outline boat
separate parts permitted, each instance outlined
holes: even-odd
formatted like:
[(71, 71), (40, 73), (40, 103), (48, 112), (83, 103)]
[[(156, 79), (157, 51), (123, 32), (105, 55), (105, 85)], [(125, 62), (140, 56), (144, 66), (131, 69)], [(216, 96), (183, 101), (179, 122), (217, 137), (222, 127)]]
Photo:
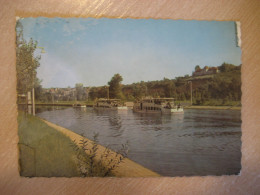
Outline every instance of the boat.
[(86, 105), (80, 104), (81, 103), (79, 103), (73, 104), (73, 107), (76, 108), (86, 108)]
[(174, 102), (174, 98), (153, 98), (147, 97), (149, 98), (144, 98), (141, 100), (135, 103), (133, 109), (134, 112), (145, 113), (158, 113), (165, 114), (180, 113), (184, 113), (183, 107), (179, 105), (175, 105)]
[(105, 99), (101, 98), (103, 99), (98, 99), (96, 103), (95, 103), (93, 107), (95, 108), (93, 109), (100, 110), (126, 110), (128, 109), (126, 105), (125, 107), (121, 102), (120, 99)]

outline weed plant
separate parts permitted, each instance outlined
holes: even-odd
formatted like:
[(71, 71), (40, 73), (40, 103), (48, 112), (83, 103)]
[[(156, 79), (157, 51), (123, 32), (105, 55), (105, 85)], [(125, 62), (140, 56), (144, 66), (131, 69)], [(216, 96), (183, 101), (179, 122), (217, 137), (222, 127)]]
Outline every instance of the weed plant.
[(77, 167), (82, 177), (104, 177), (115, 176), (114, 173), (115, 169), (122, 163), (124, 163), (125, 158), (127, 157), (128, 149), (128, 143), (122, 145), (121, 149), (115, 152), (110, 149), (109, 150), (109, 146), (102, 148), (98, 145), (98, 135), (96, 132), (93, 137), (93, 141), (87, 140), (89, 139), (83, 138), (81, 139), (78, 146), (74, 139), (72, 146), (77, 155), (76, 154)]

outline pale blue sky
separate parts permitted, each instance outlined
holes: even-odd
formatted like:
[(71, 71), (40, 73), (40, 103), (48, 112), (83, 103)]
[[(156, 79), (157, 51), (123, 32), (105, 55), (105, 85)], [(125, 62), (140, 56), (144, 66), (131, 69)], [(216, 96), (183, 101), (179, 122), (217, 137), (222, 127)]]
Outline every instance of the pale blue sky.
[(38, 41), (38, 45), (45, 48), (46, 53), (42, 55), (41, 64), (37, 72), (38, 77), (43, 80), (42, 84), (44, 88), (75, 86), (75, 83), (82, 83), (86, 86), (98, 86), (107, 85), (107, 83), (115, 73), (121, 74), (123, 78), (123, 84), (130, 84), (134, 82), (160, 80), (165, 77), (170, 79), (187, 74), (191, 75), (196, 65), (205, 66), (218, 66), (225, 62), (237, 65), (241, 64), (241, 52), (240, 48), (236, 46), (235, 22), (201, 21), (167, 20), (139, 19), (113, 19), (103, 18), (99, 19), (89, 18), (25, 18), (21, 20), (24, 28), (24, 36), (27, 40), (31, 38)]

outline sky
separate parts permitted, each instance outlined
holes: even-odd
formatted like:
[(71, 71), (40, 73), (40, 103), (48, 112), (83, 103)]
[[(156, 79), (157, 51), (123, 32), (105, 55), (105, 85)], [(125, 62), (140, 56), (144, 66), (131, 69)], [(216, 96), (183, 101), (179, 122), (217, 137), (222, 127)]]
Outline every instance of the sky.
[(24, 29), (24, 37), (27, 41), (31, 38), (37, 41), (39, 47), (43, 47), (46, 53), (40, 53), (41, 49), (38, 49), (36, 53), (41, 55), (40, 66), (37, 70), (37, 75), (42, 81), (43, 88), (58, 87), (74, 87), (76, 83), (83, 83), (84, 86), (102, 86), (108, 83), (115, 73), (119, 73), (123, 78), (122, 84), (130, 84), (135, 82), (146, 81), (161, 80), (165, 78), (173, 79), (178, 76), (191, 75), (196, 65), (205, 66), (218, 66), (225, 62), (237, 65), (241, 65), (241, 48), (237, 47), (235, 22), (229, 21), (196, 21), (149, 19), (114, 19), (102, 18), (98, 19), (92, 18), (47, 18), (40, 17), (36, 18), (24, 18), (20, 19)]

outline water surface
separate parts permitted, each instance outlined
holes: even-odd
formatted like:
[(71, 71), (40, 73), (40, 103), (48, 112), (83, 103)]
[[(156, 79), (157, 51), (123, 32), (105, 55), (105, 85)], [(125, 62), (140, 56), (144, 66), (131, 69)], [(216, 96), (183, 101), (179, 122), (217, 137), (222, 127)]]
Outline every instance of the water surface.
[(239, 174), (241, 166), (240, 162), (241, 158), (241, 115), (240, 111), (234, 110), (204, 110), (188, 109), (182, 114), (163, 115), (159, 114), (147, 114), (133, 113), (132, 110), (124, 111), (96, 111), (91, 108), (64, 108), (58, 107), (48, 108), (40, 107), (36, 110), (38, 116), (49, 121), (69, 129), (92, 140), (94, 133), (99, 133), (98, 139), (100, 144), (105, 146), (108, 145), (113, 149), (118, 149), (128, 141), (129, 149), (128, 157), (134, 161), (164, 176), (179, 176)]

